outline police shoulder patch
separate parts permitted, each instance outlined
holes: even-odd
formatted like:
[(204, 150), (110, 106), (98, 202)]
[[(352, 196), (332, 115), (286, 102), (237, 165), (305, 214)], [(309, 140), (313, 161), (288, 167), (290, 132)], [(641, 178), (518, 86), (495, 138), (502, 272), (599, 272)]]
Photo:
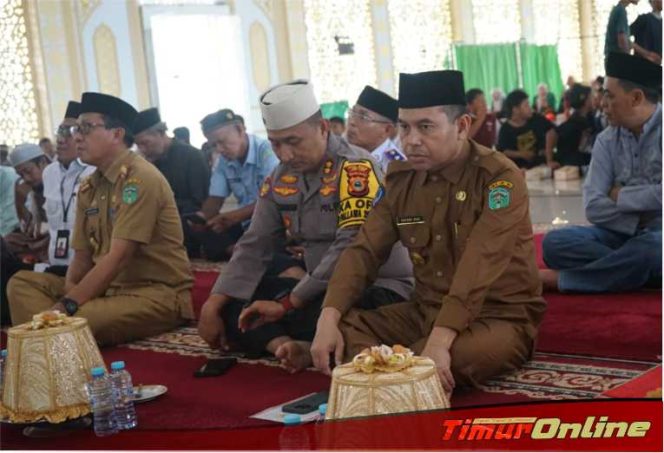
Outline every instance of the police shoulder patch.
[(269, 176), (267, 177), (266, 177), (262, 185), (261, 186), (259, 196), (262, 198), (266, 197), (269, 193), (271, 188), (271, 177)]
[(361, 160), (357, 161), (344, 161), (339, 178), (339, 194), (340, 204), (338, 216), (338, 227), (342, 228), (362, 225), (366, 219), (382, 186), (381, 186), (370, 162), (366, 160)]

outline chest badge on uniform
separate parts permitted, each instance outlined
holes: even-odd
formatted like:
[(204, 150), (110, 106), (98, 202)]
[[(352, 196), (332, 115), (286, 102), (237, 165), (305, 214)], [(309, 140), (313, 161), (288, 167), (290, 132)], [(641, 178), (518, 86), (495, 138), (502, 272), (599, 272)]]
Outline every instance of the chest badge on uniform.
[(397, 226), (401, 226), (419, 224), (424, 224), (425, 220), (423, 216), (408, 216), (404, 217), (397, 217)]
[(337, 187), (334, 185), (330, 184), (326, 184), (321, 187), (319, 191), (321, 195), (325, 197), (329, 196), (334, 193), (337, 192)]
[(262, 198), (266, 197), (270, 191), (271, 185), (271, 179), (268, 175), (261, 186), (259, 195)]
[(321, 177), (321, 182), (324, 184), (330, 184), (336, 181), (337, 177), (337, 173), (336, 172), (334, 173), (329, 174), (331, 175)]
[(467, 193), (465, 191), (461, 190), (456, 192), (456, 196), (455, 197), (457, 201), (461, 201), (461, 202), (465, 201), (467, 197)]
[(273, 189), (274, 192), (280, 195), (285, 197), (293, 195), (298, 193), (299, 192), (297, 188), (296, 187), (280, 186), (275, 186)]
[(284, 175), (280, 177), (280, 182), (287, 184), (293, 184), (297, 183), (298, 179), (298, 177), (294, 175)]
[(510, 201), (511, 195), (510, 190), (502, 187), (497, 187), (489, 191), (488, 199), (489, 209), (492, 210), (497, 210), (508, 207), (510, 205)]
[(324, 163), (323, 172), (323, 174), (328, 175), (332, 173), (332, 171), (334, 164), (334, 162), (331, 158)]
[(426, 260), (425, 259), (420, 253), (416, 252), (411, 252), (410, 254), (411, 260), (414, 265), (420, 265), (425, 264)]
[(122, 199), (124, 203), (130, 205), (136, 202), (138, 197), (138, 187), (134, 184), (129, 184), (124, 187), (122, 194)]
[(369, 184), (368, 180), (371, 169), (368, 165), (360, 163), (356, 164), (347, 165), (346, 167), (348, 182), (348, 194), (354, 197), (362, 197), (368, 194), (369, 190)]

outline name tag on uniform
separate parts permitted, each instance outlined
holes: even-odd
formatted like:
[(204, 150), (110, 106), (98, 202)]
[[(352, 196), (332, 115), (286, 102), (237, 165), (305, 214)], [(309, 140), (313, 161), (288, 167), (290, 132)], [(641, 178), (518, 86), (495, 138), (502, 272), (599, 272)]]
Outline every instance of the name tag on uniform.
[(99, 208), (90, 208), (85, 210), (85, 215), (88, 216), (98, 215), (99, 211)]
[(69, 244), (70, 230), (58, 230), (55, 241), (55, 250), (54, 257), (58, 259), (68, 259)]
[(424, 218), (421, 216), (410, 216), (406, 217), (398, 217), (397, 220), (397, 226), (401, 226), (419, 224), (424, 224), (425, 222)]

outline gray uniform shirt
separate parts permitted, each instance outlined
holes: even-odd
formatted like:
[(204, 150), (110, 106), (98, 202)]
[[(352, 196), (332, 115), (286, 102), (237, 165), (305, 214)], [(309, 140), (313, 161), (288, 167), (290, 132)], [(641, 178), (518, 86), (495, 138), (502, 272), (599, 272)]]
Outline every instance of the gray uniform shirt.
[[(662, 203), (661, 197), (662, 161), (662, 117), (661, 104), (658, 104), (654, 113), (644, 126), (641, 134), (638, 138), (630, 131), (621, 127), (609, 127), (598, 136), (593, 148), (589, 172), (583, 187), (584, 202), (587, 219), (597, 226), (628, 235), (634, 235), (639, 227), (661, 228), (661, 219)], [(607, 195), (614, 186), (622, 186), (616, 203)]]
[[(239, 241), (229, 263), (222, 270), (212, 292), (246, 300), (250, 299), (263, 276), (277, 248), (286, 242), (286, 231), (305, 248), (304, 257), (307, 273), (294, 289), (292, 294), (307, 301), (323, 295), (341, 252), (353, 241), (361, 225), (371, 209), (372, 197), (380, 198), (383, 192), (381, 171), (366, 151), (348, 144), (345, 140), (330, 133), (324, 163), (317, 173), (305, 174), (293, 171), (287, 165), (279, 164), (263, 185), (249, 228)], [(407, 299), (413, 287), (412, 265), (406, 249), (399, 243), (379, 271), (375, 285), (392, 290)]]

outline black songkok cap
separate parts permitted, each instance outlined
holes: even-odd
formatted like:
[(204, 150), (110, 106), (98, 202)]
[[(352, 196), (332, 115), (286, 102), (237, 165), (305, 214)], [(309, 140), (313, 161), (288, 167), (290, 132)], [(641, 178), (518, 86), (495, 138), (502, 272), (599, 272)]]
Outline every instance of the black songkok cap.
[(606, 75), (615, 78), (635, 83), (651, 89), (656, 90), (661, 93), (662, 87), (662, 67), (643, 58), (623, 53), (613, 52), (609, 54), (606, 63)]
[(242, 118), (229, 109), (223, 109), (213, 113), (209, 114), (203, 118), (200, 122), (203, 134), (207, 134), (208, 132), (228, 124), (238, 124), (243, 123)]
[(581, 108), (584, 104), (586, 100), (590, 95), (591, 91), (591, 87), (580, 84), (574, 84), (570, 90), (568, 97), (570, 104), (572, 108), (577, 109)]
[(137, 113), (136, 109), (125, 101), (116, 97), (100, 93), (91, 92), (87, 92), (82, 94), (80, 114), (87, 113), (98, 113), (112, 117), (122, 122), (128, 127), (132, 126), (136, 117)]
[(363, 107), (387, 118), (394, 122), (398, 121), (398, 101), (385, 93), (366, 85), (355, 103)]
[(79, 102), (73, 101), (69, 101), (64, 117), (65, 119), (68, 118), (72, 118), (77, 119), (81, 111), (81, 105)]
[(136, 135), (162, 122), (159, 112), (157, 108), (151, 108), (146, 110), (145, 110), (138, 113), (135, 120), (133, 124), (133, 134)]
[(407, 109), (451, 105), (466, 105), (464, 84), (462, 72), (453, 70), (446, 70), (442, 71), (432, 71), (413, 74), (400, 73), (399, 82), (399, 98), (398, 103), (399, 107)]

